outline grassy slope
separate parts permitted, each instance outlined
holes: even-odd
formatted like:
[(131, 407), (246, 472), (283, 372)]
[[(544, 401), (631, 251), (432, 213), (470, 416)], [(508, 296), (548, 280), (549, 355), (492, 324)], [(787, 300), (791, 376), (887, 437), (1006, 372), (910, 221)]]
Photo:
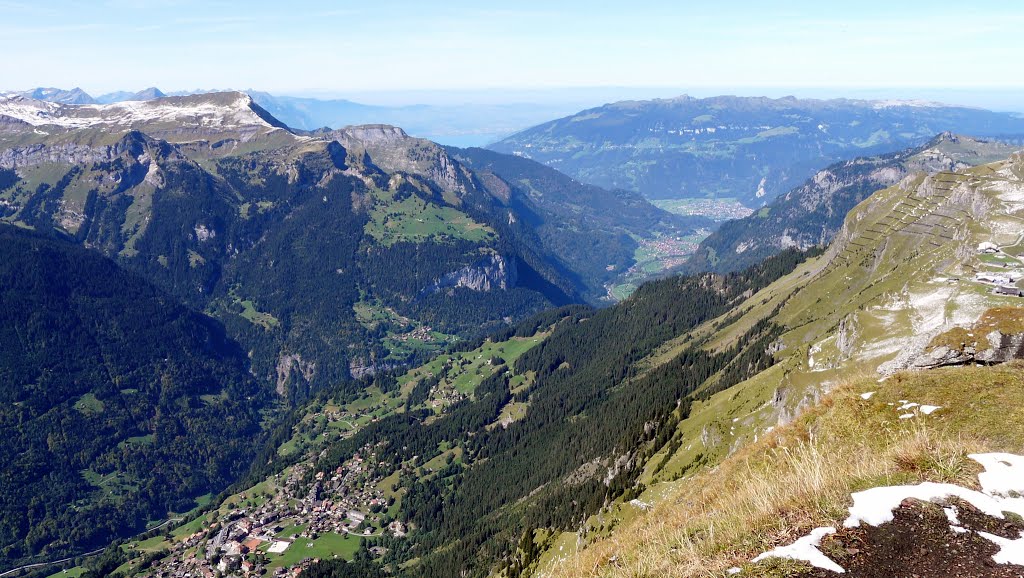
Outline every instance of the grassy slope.
[[(826, 255), (807, 263), (748, 300), (739, 310), (669, 342), (638, 366), (643, 370), (665, 363), (695, 340), (718, 352), (733, 344), (756, 321), (769, 317), (787, 329), (778, 342), (777, 365), (732, 388), (694, 405), (689, 418), (681, 422), (673, 440), (650, 460), (640, 481), (648, 487), (638, 499), (657, 508), (679, 509), (678, 492), (695, 491), (693, 481), (676, 481), (715, 465), (790, 420), (805, 407), (817, 405), (823, 394), (856, 380), (875, 383), (879, 367), (897, 369), (909, 350), (923, 349), (934, 337), (956, 326), (970, 326), (991, 307), (1020, 306), (1019, 300), (991, 295), (987, 287), (968, 280), (984, 261), (973, 250), (980, 241), (990, 240), (1004, 246), (1015, 244), (1024, 221), (1018, 194), (1021, 172), (1020, 159), (952, 174), (945, 173), (881, 191), (851, 211), (845, 230)], [(641, 545), (639, 529), (627, 525), (643, 512), (634, 505), (615, 503), (586, 522), (587, 532), (564, 534), (544, 556), (540, 566), (543, 570), (562, 560), (558, 575), (571, 563), (582, 569), (597, 562), (587, 549), (575, 557), (576, 544), (608, 539), (620, 546), (619, 558)], [(662, 557), (672, 558), (671, 547), (663, 545)], [(943, 277), (960, 277), (960, 283), (950, 284)], [(649, 522), (658, 517), (641, 516)]]
[(373, 190), (373, 200), (370, 211), (370, 219), (365, 226), (366, 233), (385, 247), (401, 241), (421, 242), (429, 239), (442, 240), (453, 238), (481, 242), (495, 240), (496, 234), (490, 227), (476, 222), (466, 214), (454, 208), (427, 202), (415, 195), (405, 195), (403, 199), (388, 191)]
[[(803, 535), (812, 527), (837, 524), (845, 518), (851, 492), (875, 486), (928, 480), (974, 486), (978, 466), (965, 456), (975, 451), (1024, 451), (1024, 431), (1015, 426), (1024, 415), (1024, 375), (1019, 364), (990, 368), (960, 368), (900, 374), (881, 384), (869, 379), (843, 384), (790, 424), (775, 431), (724, 460), (718, 468), (700, 473), (668, 488), (661, 503), (621, 527), (610, 539), (602, 539), (544, 575), (575, 576), (657, 576), (722, 575), (728, 567), (741, 566), (759, 553)], [(904, 399), (943, 406), (932, 415), (902, 420), (892, 404)], [(754, 575), (790, 575), (799, 571), (795, 565), (765, 566), (744, 568)], [(865, 402), (858, 394), (877, 390), (876, 396)]]

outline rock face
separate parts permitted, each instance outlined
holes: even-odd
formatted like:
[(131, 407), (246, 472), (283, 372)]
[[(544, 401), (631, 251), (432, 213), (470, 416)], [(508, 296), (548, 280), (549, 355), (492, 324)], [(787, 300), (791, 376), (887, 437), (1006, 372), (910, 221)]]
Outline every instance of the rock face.
[(276, 370), (276, 392), (283, 396), (287, 395), (286, 385), (292, 377), (304, 379), (307, 383), (312, 381), (316, 372), (316, 363), (311, 361), (306, 361), (298, 354), (282, 354), (278, 360)]
[(32, 144), (21, 147), (13, 147), (0, 150), (0, 169), (14, 169), (46, 163), (77, 164), (106, 163), (127, 154), (137, 157), (143, 154), (147, 147), (160, 145), (156, 141), (137, 131), (131, 131), (113, 144), (92, 146), (70, 142), (47, 144)]
[(1009, 334), (1005, 334), (999, 331), (993, 331), (986, 336), (989, 347), (976, 353), (975, 358), (977, 361), (990, 364), (1002, 363), (1017, 359), (1024, 359), (1024, 333)]
[(472, 265), (450, 273), (437, 280), (423, 292), (432, 293), (446, 289), (464, 287), (476, 291), (505, 290), (515, 286), (518, 278), (518, 272), (514, 260), (508, 260), (496, 253), (492, 253)]
[(945, 346), (939, 346), (925, 352), (912, 362), (913, 367), (923, 369), (979, 363), (991, 365), (1017, 360), (1024, 359), (1024, 333), (1006, 333), (996, 330), (987, 334), (983, 340), (973, 344), (967, 342), (960, 348)]
[(344, 128), (329, 134), (349, 151), (365, 151), (372, 159), (372, 163), (390, 173), (397, 172), (423, 176), (440, 191), (447, 191), (461, 197), (468, 192), (477, 188), (472, 175), (467, 169), (453, 160), (446, 149), (430, 141), (411, 137), (400, 128), (386, 125), (365, 125)]
[(976, 353), (975, 348), (971, 346), (966, 346), (962, 349), (951, 348), (947, 346), (939, 346), (928, 351), (920, 355), (917, 359), (913, 360), (912, 367), (923, 369), (928, 369), (946, 366), (964, 365), (974, 361)]

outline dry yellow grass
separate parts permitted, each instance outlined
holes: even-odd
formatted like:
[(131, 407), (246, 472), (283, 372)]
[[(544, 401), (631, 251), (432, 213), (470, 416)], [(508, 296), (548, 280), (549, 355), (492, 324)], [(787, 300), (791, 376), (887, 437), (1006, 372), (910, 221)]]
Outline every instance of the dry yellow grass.
[[(875, 486), (929, 480), (974, 485), (977, 465), (965, 456), (980, 451), (1022, 451), (1024, 435), (1015, 418), (1024, 412), (1024, 373), (1018, 364), (993, 368), (960, 368), (897, 376), (882, 384), (867, 380), (838, 387), (817, 406), (803, 413), (797, 420), (728, 458), (716, 469), (702, 473), (681, 484), (672, 497), (543, 574), (547, 576), (589, 577), (598, 576), (648, 577), (724, 576), (729, 567), (740, 566), (764, 550), (792, 541), (814, 527), (839, 523), (845, 518), (851, 492)], [(900, 398), (944, 407), (932, 415), (901, 421), (895, 408)], [(746, 565), (744, 575), (780, 576), (798, 574), (803, 567), (793, 563)], [(878, 390), (873, 399), (865, 401), (857, 394)]]

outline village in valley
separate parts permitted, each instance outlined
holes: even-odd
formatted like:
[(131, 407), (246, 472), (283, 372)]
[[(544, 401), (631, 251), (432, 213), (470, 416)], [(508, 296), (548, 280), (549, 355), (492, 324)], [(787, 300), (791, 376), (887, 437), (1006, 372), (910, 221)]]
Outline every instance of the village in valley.
[[(529, 376), (515, 376), (509, 367), (514, 360), (545, 337), (544, 331), (528, 337), (514, 337), (502, 342), (485, 341), (473, 350), (441, 355), (399, 377), (397, 388), (386, 392), (375, 386), (340, 400), (316, 401), (293, 428), (292, 437), (277, 449), (280, 456), (293, 458), (293, 464), (257, 484), (222, 501), (218, 508), (184, 515), (121, 546), (131, 559), (117, 570), (127, 575), (159, 578), (296, 577), (314, 561), (331, 558), (351, 559), (361, 550), (378, 560), (387, 556), (392, 545), (401, 544), (408, 532), (415, 530), (401, 519), (401, 502), (405, 493), (403, 477), (424, 478), (463, 458), (462, 448), (442, 444), (432, 456), (415, 456), (397, 466), (383, 458), (387, 444), (364, 445), (333, 469), (319, 467), (330, 446), (349, 440), (360, 430), (394, 413), (426, 408), (436, 415), (444, 412), (450, 405), (473, 395), (476, 385), (496, 371), (507, 372), (520, 389), (530, 384)], [(528, 403), (512, 403), (494, 426), (506, 426), (519, 417)], [(428, 390), (412, 396), (415, 389)]]
[[(145, 541), (132, 546), (142, 555), (148, 550), (160, 557), (150, 563), (145, 575), (163, 578), (246, 576), (297, 576), (308, 563), (325, 557), (351, 557), (364, 539), (383, 536), (404, 537), (407, 530), (402, 522), (394, 518), (398, 508), (397, 497), (390, 488), (384, 489), (385, 474), (373, 448), (366, 447), (332, 472), (319, 471), (311, 475), (315, 462), (311, 460), (297, 464), (258, 485), (227, 500), (221, 508), (186, 525), (186, 533), (171, 532), (160, 537), (159, 546), (167, 548), (154, 550)], [(378, 558), (388, 551), (380, 546), (368, 546), (370, 553)], [(334, 418), (356, 417), (334, 414)]]

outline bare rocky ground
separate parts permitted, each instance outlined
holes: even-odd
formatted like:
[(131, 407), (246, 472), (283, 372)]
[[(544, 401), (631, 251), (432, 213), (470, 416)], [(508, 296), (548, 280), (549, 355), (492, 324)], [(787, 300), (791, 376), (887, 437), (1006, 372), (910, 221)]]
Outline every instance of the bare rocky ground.
[[(978, 535), (978, 530), (1010, 539), (1019, 539), (1024, 531), (1024, 520), (1008, 518), (1003, 520), (983, 514), (969, 504), (958, 500), (949, 503), (956, 508), (963, 534), (953, 530), (941, 505), (907, 499), (896, 511), (892, 522), (875, 527), (870, 526), (843, 529), (822, 541), (820, 550), (846, 570), (844, 576), (854, 578), (1024, 578), (1024, 566), (996, 563), (992, 557), (1000, 550), (996, 544)], [(817, 578), (835, 578), (838, 574), (827, 570), (813, 569), (805, 575)]]

